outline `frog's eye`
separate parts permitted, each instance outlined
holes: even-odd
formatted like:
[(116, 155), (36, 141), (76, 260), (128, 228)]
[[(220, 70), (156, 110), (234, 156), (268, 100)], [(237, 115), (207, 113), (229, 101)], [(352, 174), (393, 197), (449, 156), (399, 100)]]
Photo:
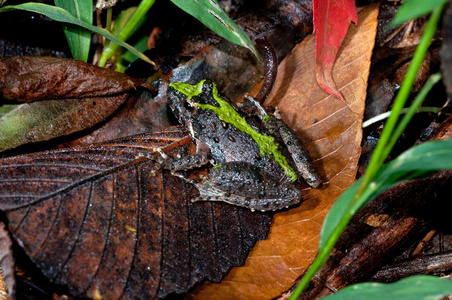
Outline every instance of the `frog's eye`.
[(183, 104), (185, 109), (189, 110), (190, 111), (194, 110), (197, 107), (195, 102), (191, 99), (186, 99)]
[(188, 102), (190, 101), (184, 101), (184, 102), (183, 104), (185, 109), (189, 110), (193, 110), (193, 106)]

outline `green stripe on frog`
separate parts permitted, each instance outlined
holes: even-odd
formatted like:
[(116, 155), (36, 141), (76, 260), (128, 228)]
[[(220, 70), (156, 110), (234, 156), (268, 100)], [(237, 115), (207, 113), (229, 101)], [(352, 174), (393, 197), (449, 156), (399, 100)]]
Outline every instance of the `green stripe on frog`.
[[(219, 105), (219, 107), (208, 104), (194, 103), (203, 110), (208, 109), (214, 112), (218, 117), (221, 120), (232, 125), (243, 132), (251, 136), (258, 146), (261, 155), (269, 157), (272, 154), (274, 158), (279, 164), (289, 178), (293, 181), (297, 181), (297, 176), (294, 170), (291, 168), (283, 154), (278, 149), (278, 145), (275, 141), (274, 137), (261, 134), (248, 125), (245, 119), (225, 100), (218, 95), (218, 90), (215, 83), (213, 83), (212, 95)], [(169, 86), (182, 93), (190, 99), (201, 94), (205, 80), (201, 80), (197, 85), (192, 85), (180, 82), (176, 83), (171, 83)]]

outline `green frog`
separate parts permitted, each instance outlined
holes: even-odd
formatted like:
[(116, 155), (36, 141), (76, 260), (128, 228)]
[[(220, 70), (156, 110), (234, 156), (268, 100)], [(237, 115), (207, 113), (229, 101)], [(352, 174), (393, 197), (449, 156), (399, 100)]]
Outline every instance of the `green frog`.
[(213, 167), (206, 178), (201, 182), (195, 182), (178, 173), (176, 175), (195, 185), (201, 194), (192, 201), (223, 201), (234, 205), (246, 207), (252, 210), (270, 211), (279, 210), (299, 203), (303, 199), (299, 179), (300, 175), (311, 187), (317, 188), (321, 186), (322, 182), (312, 163), (308, 153), (300, 140), (279, 118), (267, 113), (261, 105), (251, 97), (247, 97), (242, 104), (242, 109), (233, 106), (223, 97), (219, 95), (215, 83), (204, 80), (194, 85), (183, 83), (171, 83), (168, 92), (169, 105), (176, 118), (187, 129), (197, 146), (196, 154), (165, 162), (163, 167), (176, 171), (186, 170), (202, 166), (210, 163)]

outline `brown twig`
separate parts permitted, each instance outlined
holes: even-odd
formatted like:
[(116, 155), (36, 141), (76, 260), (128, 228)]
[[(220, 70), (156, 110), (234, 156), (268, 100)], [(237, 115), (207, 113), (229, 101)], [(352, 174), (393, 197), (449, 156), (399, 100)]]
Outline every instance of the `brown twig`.
[(275, 50), (271, 44), (265, 36), (260, 38), (256, 39), (256, 45), (262, 56), (264, 60), (264, 75), (265, 73), (264, 81), (258, 93), (254, 98), (262, 104), (266, 100), (270, 93), (273, 87), (274, 83), (276, 79), (277, 72), (278, 62), (277, 56)]

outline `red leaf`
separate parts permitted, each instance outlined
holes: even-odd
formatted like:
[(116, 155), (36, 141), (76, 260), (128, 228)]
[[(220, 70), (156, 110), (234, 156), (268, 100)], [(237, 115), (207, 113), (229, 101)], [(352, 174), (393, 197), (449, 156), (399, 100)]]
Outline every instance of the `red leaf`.
[(336, 56), (348, 30), (350, 22), (357, 24), (357, 14), (354, 0), (336, 0), (332, 1), (326, 0), (314, 0), (314, 7), (313, 11), (314, 17), (314, 32), (316, 32), (316, 45), (315, 49), (316, 65), (316, 73), (317, 81), (323, 90), (334, 96), (344, 100), (343, 96), (337, 89), (332, 76), (332, 71)]

